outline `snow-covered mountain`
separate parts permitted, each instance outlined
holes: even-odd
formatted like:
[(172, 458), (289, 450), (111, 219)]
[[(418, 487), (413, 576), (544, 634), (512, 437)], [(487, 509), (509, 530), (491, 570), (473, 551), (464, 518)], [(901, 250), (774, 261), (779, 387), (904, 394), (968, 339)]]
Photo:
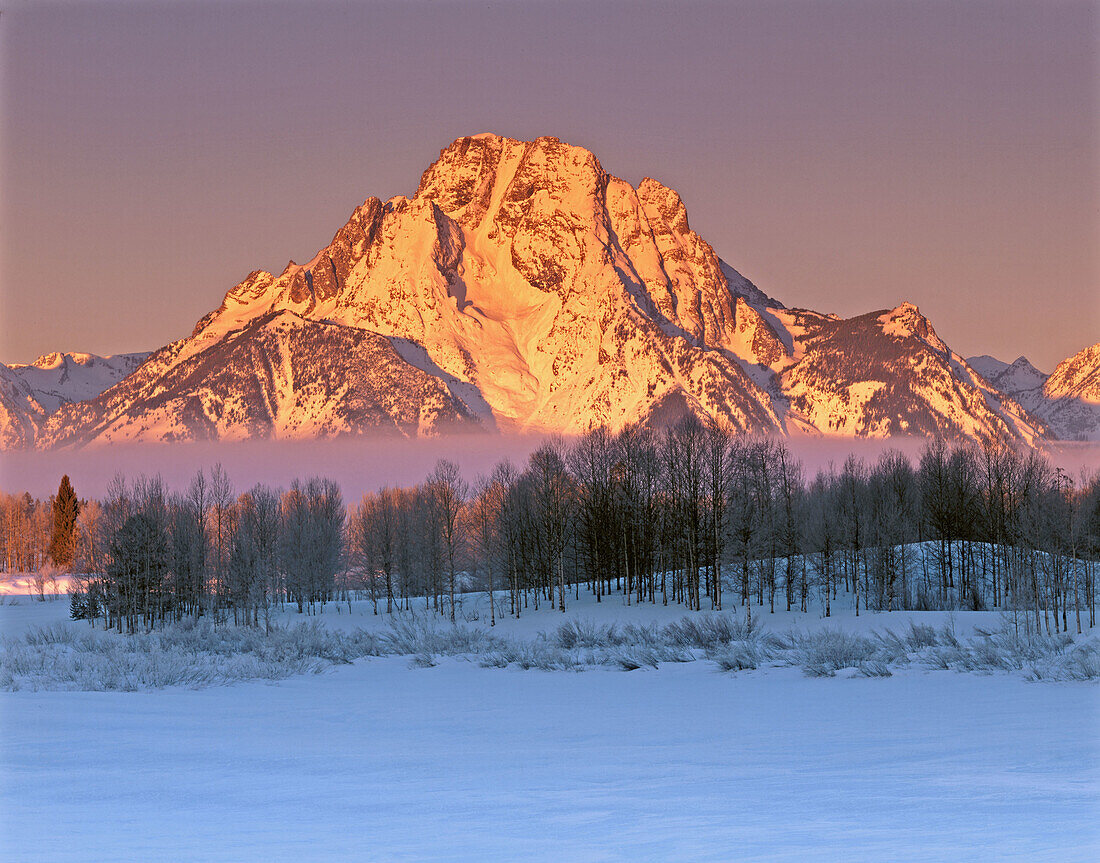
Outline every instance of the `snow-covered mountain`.
[(969, 365), (999, 390), (1011, 396), (1026, 410), (1034, 411), (1043, 403), (1043, 386), (1049, 376), (1035, 368), (1027, 358), (1022, 356), (1010, 364), (987, 355), (968, 358)]
[(61, 422), (48, 421), (44, 431), (52, 445), (83, 444), (93, 440), (119, 441), (330, 437), (369, 427), (415, 435), (425, 429), (457, 428), (477, 423), (465, 406), (450, 394), (444, 381), (403, 361), (388, 340), (366, 330), (305, 318), (286, 310), (271, 310), (246, 322), (244, 326), (198, 351), (190, 351), (187, 339), (155, 352), (135, 373), (97, 399), (68, 406)]
[(33, 445), (37, 430), (45, 415), (40, 404), (36, 401), (28, 385), (7, 366), (0, 362), (0, 450), (20, 449)]
[(8, 366), (12, 372), (26, 383), (35, 399), (48, 415), (64, 404), (92, 399), (127, 376), (149, 357), (150, 352), (120, 354), (105, 357), (87, 353), (60, 353), (54, 352), (39, 357), (31, 364), (12, 364)]
[(90, 401), (63, 405), (41, 425), (38, 446), (129, 440), (326, 436), (386, 428), (424, 436), (452, 427), (577, 432), (599, 424), (617, 428), (632, 422), (666, 423), (686, 413), (718, 418), (736, 430), (880, 437), (907, 433), (1035, 441), (1044, 427), (940, 340), (931, 325), (911, 303), (849, 319), (783, 306), (731, 268), (691, 226), (678, 193), (647, 177), (637, 187), (606, 173), (593, 153), (549, 137), (527, 142), (487, 134), (457, 139), (425, 172), (413, 198), (368, 199), (309, 263), (289, 263), (282, 273), (252, 272), (186, 337), (155, 352), (134, 373)]
[(1043, 392), (1046, 401), (1039, 413), (1057, 433), (1058, 438), (1069, 440), (1100, 441), (1100, 343), (1097, 343), (1062, 361), (1044, 383)]
[(32, 445), (39, 429), (48, 415), (56, 411), (61, 405), (93, 399), (131, 373), (149, 356), (149, 352), (124, 354), (103, 357), (87, 353), (55, 353), (42, 355), (31, 364), (0, 364), (0, 449), (17, 449)]
[(1044, 392), (1048, 398), (1060, 398), (1073, 397), (1092, 404), (1100, 404), (1100, 342), (1084, 349), (1060, 363), (1048, 379), (1044, 387)]
[(1024, 356), (1009, 364), (988, 356), (972, 357), (968, 361), (987, 381), (1045, 423), (1050, 437), (1062, 440), (1100, 440), (1100, 343), (1086, 348), (1061, 362), (1050, 376), (1038, 371)]

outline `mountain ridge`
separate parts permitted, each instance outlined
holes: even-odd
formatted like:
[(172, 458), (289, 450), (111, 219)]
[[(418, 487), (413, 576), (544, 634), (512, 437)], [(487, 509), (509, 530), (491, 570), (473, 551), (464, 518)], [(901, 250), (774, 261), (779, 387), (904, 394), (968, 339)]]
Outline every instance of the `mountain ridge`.
[[(385, 426), (404, 434), (432, 435), (457, 425), (505, 431), (580, 432), (598, 424), (614, 428), (637, 422), (669, 422), (686, 413), (716, 419), (738, 432), (882, 437), (909, 434), (1036, 442), (1047, 427), (951, 350), (912, 303), (849, 318), (786, 307), (746, 279), (690, 228), (686, 207), (677, 192), (648, 177), (635, 187), (605, 172), (593, 153), (550, 137), (526, 141), (484, 134), (457, 139), (423, 172), (414, 197), (367, 198), (328, 243), (304, 266), (292, 262), (278, 275), (257, 269), (226, 293), (220, 306), (198, 320), (192, 334), (153, 353), (131, 376), (84, 403), (63, 405), (39, 423), (35, 444), (44, 448), (125, 440), (181, 440), (214, 437), (354, 434)], [(294, 416), (275, 418), (260, 402), (281, 397), (262, 371), (289, 362), (298, 382), (330, 394), (335, 401), (281, 402)], [(414, 381), (428, 412), (413, 423), (410, 403), (385, 405), (385, 386)], [(235, 367), (212, 368), (206, 382), (182, 371), (205, 365), (197, 358), (221, 345)], [(252, 324), (278, 311), (295, 316), (279, 338)], [(243, 405), (215, 388), (231, 382), (255, 402)], [(298, 349), (308, 342), (328, 360), (314, 364)], [(378, 370), (362, 366), (354, 351), (365, 351), (378, 360)], [(175, 413), (164, 414), (164, 392), (176, 393)], [(320, 349), (325, 338), (352, 353)], [(333, 325), (368, 334), (353, 337)], [(375, 398), (372, 409), (354, 400)], [(379, 386), (362, 379), (377, 373)]]

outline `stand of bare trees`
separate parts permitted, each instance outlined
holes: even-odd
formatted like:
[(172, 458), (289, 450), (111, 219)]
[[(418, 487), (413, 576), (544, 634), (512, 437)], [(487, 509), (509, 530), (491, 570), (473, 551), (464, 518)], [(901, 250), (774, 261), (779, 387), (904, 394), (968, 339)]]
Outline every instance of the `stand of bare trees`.
[(562, 610), (585, 589), (599, 602), (682, 604), (690, 609), (811, 610), (830, 616), (839, 601), (852, 610), (1003, 609), (1022, 626), (1055, 631), (1095, 625), (1096, 567), (1100, 552), (1100, 486), (1094, 477), (1072, 481), (1037, 453), (998, 446), (929, 444), (916, 464), (894, 450), (870, 464), (850, 456), (839, 470), (822, 471), (810, 479), (782, 441), (731, 436), (719, 427), (687, 420), (663, 432), (631, 427), (616, 435), (599, 428), (570, 443), (553, 439), (535, 451), (522, 469), (504, 461), (489, 477), (479, 477), (470, 493), (454, 466), (442, 461), (422, 487), (369, 494), (352, 512), (359, 583), (391, 607), (408, 607), (413, 595), (453, 620), (461, 603), (454, 591), (484, 590), (503, 601), (492, 605), (491, 624), (499, 612), (517, 616), (547, 603)]
[[(305, 614), (330, 601), (369, 598), (376, 613), (411, 609), (417, 600), (452, 621), (463, 615), (463, 596), (482, 590), (490, 596), (490, 622), (548, 604), (563, 611), (585, 591), (598, 602), (681, 604), (689, 609), (743, 609), (749, 615), (786, 610), (832, 615), (839, 603), (851, 610), (1000, 609), (1028, 631), (1077, 631), (1096, 625), (1096, 574), (1100, 551), (1100, 484), (1095, 477), (1070, 478), (1037, 453), (1000, 446), (929, 444), (916, 463), (892, 450), (871, 464), (850, 456), (841, 467), (808, 477), (782, 441), (739, 437), (690, 419), (664, 431), (631, 427), (616, 435), (600, 428), (570, 442), (554, 438), (538, 448), (521, 468), (505, 462), (469, 486), (456, 466), (442, 460), (419, 487), (372, 492), (348, 508), (332, 480), (313, 478), (282, 492), (260, 485), (236, 496), (223, 469), (198, 473), (184, 494), (170, 494), (159, 479), (115, 480), (103, 500), (81, 503), (72, 542), (83, 616), (128, 631), (192, 615), (269, 627), (271, 607), (289, 603)], [(0, 501), (6, 565), (30, 569), (45, 558), (51, 505), (6, 495)]]
[(52, 524), (52, 502), (36, 500), (29, 493), (17, 494), (0, 493), (0, 563), (6, 573), (37, 572), (47, 564)]

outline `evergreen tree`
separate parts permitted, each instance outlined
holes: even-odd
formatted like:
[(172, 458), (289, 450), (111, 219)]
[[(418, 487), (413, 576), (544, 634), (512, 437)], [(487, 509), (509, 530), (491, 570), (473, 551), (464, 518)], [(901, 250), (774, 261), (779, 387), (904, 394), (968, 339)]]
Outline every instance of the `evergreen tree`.
[(83, 592), (78, 591), (71, 594), (70, 599), (70, 619), (75, 620), (82, 620), (87, 618), (87, 598)]
[(80, 505), (68, 476), (64, 475), (61, 480), (58, 492), (52, 501), (53, 521), (53, 528), (48, 550), (49, 557), (58, 567), (67, 567), (72, 564), (75, 550), (75, 528), (80, 509)]

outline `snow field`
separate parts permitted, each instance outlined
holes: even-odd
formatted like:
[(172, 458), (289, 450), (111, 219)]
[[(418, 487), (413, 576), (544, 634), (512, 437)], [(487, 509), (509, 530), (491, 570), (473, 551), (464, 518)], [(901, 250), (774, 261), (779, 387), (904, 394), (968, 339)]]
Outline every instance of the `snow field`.
[(1007, 676), (927, 674), (881, 680), (819, 681), (792, 669), (730, 678), (698, 662), (633, 673), (537, 674), (485, 669), (452, 658), (413, 672), (405, 659), (388, 658), (268, 685), (254, 683), (192, 691), (178, 688), (132, 694), (54, 692), (5, 695), (0, 764), (6, 777), (0, 799), (7, 861), (354, 861), (513, 860), (552, 861), (766, 861), (1095, 860), (1100, 848), (1096, 833), (1098, 711), (1092, 687), (1032, 685)]
[[(433, 664), (420, 668), (405, 654), (323, 664), (327, 673), (217, 687), (201, 681), (136, 692), (28, 691), (0, 693), (0, 857), (7, 861), (533, 861), (836, 861), (1095, 860), (1100, 854), (1097, 802), (1100, 798), (1100, 698), (1095, 684), (1032, 682), (1021, 673), (957, 674), (912, 661), (886, 678), (861, 678), (850, 665), (829, 680), (810, 677), (800, 667), (762, 665), (756, 670), (724, 674), (716, 661), (668, 662), (626, 673), (602, 664), (579, 674), (484, 668), (470, 657), (428, 652)], [(478, 645), (493, 639), (566, 651), (608, 639), (609, 630), (668, 633), (686, 617), (683, 609), (579, 601), (564, 615), (545, 606), (489, 630), (484, 600), (468, 595), (455, 644)], [(791, 630), (861, 643), (873, 632), (954, 632), (961, 644), (1000, 623), (999, 614), (894, 613), (819, 618), (817, 614), (761, 615), (769, 638)], [(276, 635), (276, 644), (349, 645), (356, 629), (362, 641), (407, 637), (416, 648), (452, 629), (442, 621), (392, 627), (365, 602), (329, 607), (303, 627)], [(79, 638), (134, 642), (66, 621), (68, 603), (22, 599), (0, 606), (0, 635), (29, 647), (48, 646), (60, 657)], [(705, 632), (706, 613), (686, 616)], [(683, 647), (705, 661), (705, 648)], [(279, 622), (301, 620), (288, 611)]]
[[(681, 606), (660, 607), (662, 620), (644, 617), (658, 609), (647, 605), (627, 607), (617, 597), (598, 604), (589, 598), (564, 615), (548, 604), (518, 620), (504, 617), (499, 627), (488, 627), (488, 598), (468, 593), (457, 624), (415, 605), (413, 611), (374, 615), (372, 603), (327, 604), (327, 613), (306, 616), (279, 611), (271, 631), (189, 619), (128, 637), (60, 619), (61, 602), (9, 605), (0, 619), (39, 621), (14, 635), (6, 625), (0, 643), (0, 689), (133, 690), (171, 686), (223, 685), (245, 680), (278, 680), (370, 657), (411, 656), (411, 667), (432, 668), (440, 657), (458, 657), (486, 667), (568, 672), (607, 667), (628, 671), (671, 663), (708, 662), (727, 672), (764, 671), (773, 667), (799, 667), (810, 677), (852, 676), (883, 677), (912, 669), (1021, 673), (1027, 679), (1064, 681), (1100, 679), (1100, 641), (1090, 635), (1027, 635), (1015, 628), (1011, 616), (971, 613), (961, 630), (954, 614), (925, 613), (923, 623), (901, 613), (869, 615), (877, 624), (859, 630), (855, 616), (802, 625), (810, 615), (788, 614), (685, 613)], [(776, 629), (776, 617), (787, 619), (788, 629)]]

